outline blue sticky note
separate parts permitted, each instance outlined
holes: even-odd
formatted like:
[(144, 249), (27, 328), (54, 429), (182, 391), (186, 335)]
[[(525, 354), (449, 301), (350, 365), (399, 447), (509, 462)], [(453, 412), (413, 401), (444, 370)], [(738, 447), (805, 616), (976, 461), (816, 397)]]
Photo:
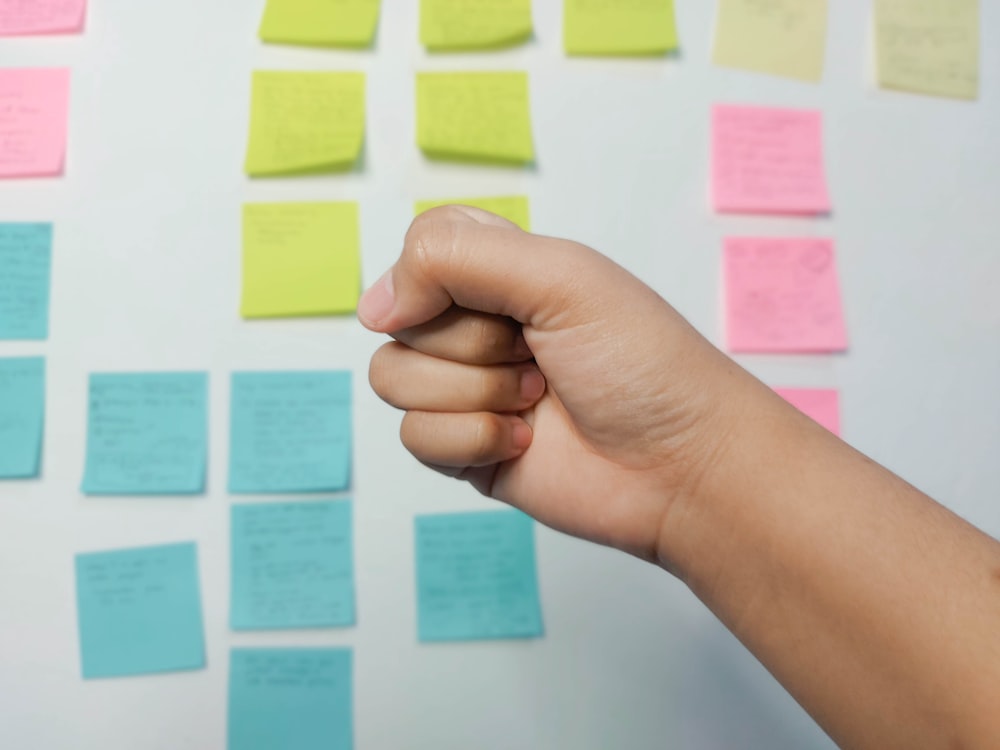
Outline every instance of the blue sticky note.
[(39, 357), (24, 358), (0, 358), (0, 479), (37, 477), (40, 471), (45, 407), (45, 360)]
[(232, 505), (231, 626), (236, 630), (350, 626), (355, 624), (355, 602), (352, 543), (352, 506), (350, 501), (311, 501), (307, 502)]
[(540, 637), (543, 631), (536, 570), (533, 521), (518, 510), (495, 511), (417, 516), (416, 521), (416, 560), (419, 639), (424, 642), (487, 639)]
[(94, 495), (123, 495), (196, 494), (204, 491), (207, 455), (207, 373), (128, 373), (124, 374), (94, 374), (90, 377), (86, 464), (82, 488), (84, 493)]
[(47, 223), (0, 223), (0, 339), (17, 340), (43, 340), (48, 338), (52, 231), (52, 225)]
[(93, 553), (78, 554), (75, 561), (80, 645), (83, 677), (87, 679), (197, 669), (205, 667), (205, 651), (195, 543), (184, 543)]
[(234, 373), (232, 378), (229, 491), (235, 493), (325, 492), (345, 489), (349, 484), (351, 456), (351, 375), (345, 371), (304, 371), (300, 372), (256, 372)]
[(318, 648), (252, 649), (240, 648), (231, 650), (228, 705), (228, 750), (352, 750), (353, 741), (352, 651), (340, 648)]

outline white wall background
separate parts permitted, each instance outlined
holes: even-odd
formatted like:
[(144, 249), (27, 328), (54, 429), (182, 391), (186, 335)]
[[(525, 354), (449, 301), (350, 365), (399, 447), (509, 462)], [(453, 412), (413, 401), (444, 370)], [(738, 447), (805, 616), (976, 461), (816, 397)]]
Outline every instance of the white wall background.
[[(729, 233), (830, 235), (836, 237), (852, 347), (845, 357), (742, 357), (740, 362), (771, 384), (841, 387), (845, 438), (996, 536), (1000, 531), (1000, 38), (1000, 1), (982, 0), (983, 94), (974, 104), (879, 92), (872, 85), (870, 2), (832, 2), (826, 78), (820, 87), (716, 68), (708, 64), (715, 3), (678, 0), (681, 55), (656, 61), (568, 60), (561, 52), (560, 2), (535, 0), (536, 40), (521, 49), (479, 56), (428, 57), (417, 44), (417, 0), (386, 0), (375, 50), (355, 53), (261, 46), (255, 36), (263, 0), (93, 0), (85, 35), (58, 39), (0, 40), (0, 65), (69, 65), (73, 70), (69, 152), (65, 179), (0, 182), (0, 220), (52, 220), (56, 223), (50, 341), (0, 344), (0, 355), (44, 354), (48, 359), (48, 411), (42, 480), (0, 484), (0, 748), (224, 748), (227, 652), (231, 645), (345, 644), (354, 647), (357, 748), (829, 748), (831, 743), (684, 588), (665, 574), (622, 555), (538, 529), (539, 567), (547, 637), (532, 643), (416, 645), (411, 523), (415, 513), (485, 507), (472, 490), (423, 470), (397, 445), (397, 416), (366, 389), (366, 362), (379, 341), (351, 319), (244, 323), (239, 319), (240, 207), (244, 201), (354, 199), (361, 201), (365, 280), (370, 283), (395, 258), (416, 197), (529, 193), (537, 231), (580, 239), (606, 252), (660, 291), (713, 340), (720, 341), (720, 240)], [(239, 635), (228, 632), (227, 375), (236, 368), (350, 368), (356, 373), (355, 523), (359, 626), (344, 630)], [(199, 541), (209, 667), (200, 672), (84, 683), (80, 678), (71, 558), (75, 552), (191, 539)], [(84, 499), (78, 490), (83, 465), (87, 374), (92, 371), (206, 369), (212, 373), (209, 494), (197, 499)], [(707, 210), (708, 107), (720, 101), (823, 108), (834, 214), (821, 220), (718, 217)], [(369, 125), (363, 167), (348, 175), (249, 182), (242, 174), (251, 69), (360, 69), (368, 72)], [(414, 147), (413, 73), (418, 69), (519, 68), (531, 71), (538, 168), (525, 172), (428, 164)]]

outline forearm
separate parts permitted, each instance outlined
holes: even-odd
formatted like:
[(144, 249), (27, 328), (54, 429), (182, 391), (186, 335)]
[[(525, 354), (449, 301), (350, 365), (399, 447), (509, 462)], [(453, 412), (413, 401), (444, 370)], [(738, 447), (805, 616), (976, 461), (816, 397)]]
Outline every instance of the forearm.
[(749, 406), (730, 437), (731, 448), (690, 497), (677, 499), (664, 526), (661, 549), (664, 565), (678, 574), (842, 746), (864, 748), (971, 748), (995, 746), (1000, 726), (1000, 545), (763, 391), (757, 383), (746, 386)]

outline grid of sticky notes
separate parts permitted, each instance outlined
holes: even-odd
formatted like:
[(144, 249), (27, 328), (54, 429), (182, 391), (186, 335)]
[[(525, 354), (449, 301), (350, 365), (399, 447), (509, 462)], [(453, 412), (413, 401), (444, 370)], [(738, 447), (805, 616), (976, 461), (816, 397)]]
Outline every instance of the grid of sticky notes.
[(662, 55), (678, 48), (678, 39), (673, 0), (563, 0), (563, 35), (565, 51), (570, 55), (593, 56), (639, 56)]
[(63, 173), (67, 146), (70, 77), (69, 70), (60, 68), (0, 68), (0, 178), (27, 178), (59, 176)]

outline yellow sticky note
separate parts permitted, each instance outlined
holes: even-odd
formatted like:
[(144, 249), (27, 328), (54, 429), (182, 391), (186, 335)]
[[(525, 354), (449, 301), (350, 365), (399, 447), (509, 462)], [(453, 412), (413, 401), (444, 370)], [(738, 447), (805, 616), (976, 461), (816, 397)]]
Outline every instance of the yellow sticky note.
[(827, 34), (828, 0), (719, 0), (713, 61), (718, 65), (808, 81), (817, 82), (822, 78)]
[(272, 43), (340, 47), (368, 47), (374, 38), (379, 15), (380, 0), (267, 0), (258, 35), (263, 41)]
[(363, 73), (258, 71), (253, 74), (249, 141), (245, 161), (245, 173), (254, 176), (313, 173), (320, 173), (347, 169), (358, 159), (363, 145), (365, 125), (365, 78)]
[(979, 0), (875, 0), (875, 15), (878, 79), (881, 86), (885, 88), (955, 98), (976, 99), (978, 95), (980, 31)]
[(531, 0), (421, 0), (420, 31), (421, 43), (431, 50), (440, 51), (496, 48), (514, 45), (530, 38), (533, 31), (531, 8)]
[(530, 219), (529, 202), (527, 196), (505, 196), (503, 197), (468, 198), (444, 200), (430, 200), (418, 201), (415, 205), (415, 214), (420, 214), (435, 207), (447, 205), (461, 205), (479, 208), (502, 217), (516, 224), (525, 231), (530, 231)]
[(564, 0), (564, 48), (569, 55), (623, 56), (661, 55), (677, 48), (678, 42), (673, 0)]
[(332, 315), (355, 312), (360, 293), (360, 268), (358, 204), (351, 202), (327, 202), (323, 203), (288, 203), (248, 204), (243, 207), (243, 266), (241, 316), (249, 318)]
[(522, 164), (533, 162), (534, 152), (530, 115), (528, 75), (522, 72), (478, 72), (474, 73), (417, 73), (417, 139), (419, 147), (432, 158), (491, 163)]

